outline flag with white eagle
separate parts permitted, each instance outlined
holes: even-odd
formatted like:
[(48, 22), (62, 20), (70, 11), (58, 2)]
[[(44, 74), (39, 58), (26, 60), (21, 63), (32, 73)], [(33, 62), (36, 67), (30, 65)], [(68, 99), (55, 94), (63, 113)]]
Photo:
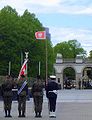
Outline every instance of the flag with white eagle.
[(34, 33), (36, 34), (35, 35), (36, 39), (46, 39), (46, 31), (38, 31)]

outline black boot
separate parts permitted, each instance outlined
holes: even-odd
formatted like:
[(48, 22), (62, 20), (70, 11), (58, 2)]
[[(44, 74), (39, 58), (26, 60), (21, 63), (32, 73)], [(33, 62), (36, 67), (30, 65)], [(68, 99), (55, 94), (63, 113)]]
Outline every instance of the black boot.
[(39, 112), (38, 117), (42, 117), (41, 114), (41, 112)]
[(19, 111), (19, 116), (17, 117), (21, 117), (21, 111)]
[(38, 112), (35, 112), (35, 117), (38, 117)]
[(8, 117), (12, 117), (10, 113), (11, 113), (11, 110), (8, 110)]
[(5, 117), (7, 117), (7, 110), (5, 110)]
[(25, 112), (23, 110), (22, 115), (22, 117), (25, 117)]

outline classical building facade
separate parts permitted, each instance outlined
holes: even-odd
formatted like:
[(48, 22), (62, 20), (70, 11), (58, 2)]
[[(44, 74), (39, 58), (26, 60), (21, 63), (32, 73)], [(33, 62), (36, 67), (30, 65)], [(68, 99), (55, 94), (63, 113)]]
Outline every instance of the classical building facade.
[(92, 60), (82, 58), (84, 57), (79, 55), (74, 59), (69, 60), (71, 59), (63, 59), (61, 54), (58, 53), (56, 59), (56, 63), (54, 65), (56, 75), (56, 79), (59, 84), (60, 84), (62, 89), (64, 88), (64, 70), (67, 68), (72, 68), (75, 72), (76, 89), (77, 88), (79, 87), (79, 80), (82, 80), (82, 78), (84, 74), (83, 72), (86, 70), (86, 73), (89, 69), (90, 70), (92, 71)]

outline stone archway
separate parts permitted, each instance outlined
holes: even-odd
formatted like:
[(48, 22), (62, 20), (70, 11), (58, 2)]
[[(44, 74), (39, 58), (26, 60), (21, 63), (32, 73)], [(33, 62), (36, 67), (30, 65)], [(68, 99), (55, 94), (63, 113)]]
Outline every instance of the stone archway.
[(79, 83), (83, 75), (82, 76), (84, 68), (87, 67), (89, 68), (90, 66), (92, 69), (92, 60), (87, 59), (89, 60), (83, 58), (82, 56), (77, 56), (76, 59), (63, 59), (61, 54), (57, 54), (56, 61), (56, 63), (54, 65), (56, 77), (56, 81), (60, 84), (58, 85), (61, 85), (62, 90), (64, 85), (63, 84), (64, 79), (63, 81), (63, 70), (68, 67), (70, 67), (74, 69), (75, 71), (76, 80), (75, 78), (76, 81), (76, 86), (77, 90), (79, 87)]

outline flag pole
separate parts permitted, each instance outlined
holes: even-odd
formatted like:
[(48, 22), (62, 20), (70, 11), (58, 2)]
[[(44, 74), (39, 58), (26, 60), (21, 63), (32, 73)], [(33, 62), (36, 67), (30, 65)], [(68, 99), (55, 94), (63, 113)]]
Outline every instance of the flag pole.
[(48, 58), (47, 57), (48, 57), (47, 44), (47, 39), (46, 41), (46, 85), (48, 81)]
[(48, 61), (47, 56), (48, 56), (47, 45), (46, 35), (46, 31), (37, 31), (39, 32), (35, 32), (35, 36), (37, 40), (38, 39), (43, 40), (41, 39), (45, 40), (46, 43), (45, 44), (46, 49), (45, 47), (46, 51), (46, 59), (45, 57), (46, 61), (46, 69), (45, 67), (46, 70), (46, 74), (45, 72), (46, 76), (45, 74), (46, 79), (46, 83), (47, 83), (48, 75), (47, 77), (48, 71), (48, 64), (47, 66)]

